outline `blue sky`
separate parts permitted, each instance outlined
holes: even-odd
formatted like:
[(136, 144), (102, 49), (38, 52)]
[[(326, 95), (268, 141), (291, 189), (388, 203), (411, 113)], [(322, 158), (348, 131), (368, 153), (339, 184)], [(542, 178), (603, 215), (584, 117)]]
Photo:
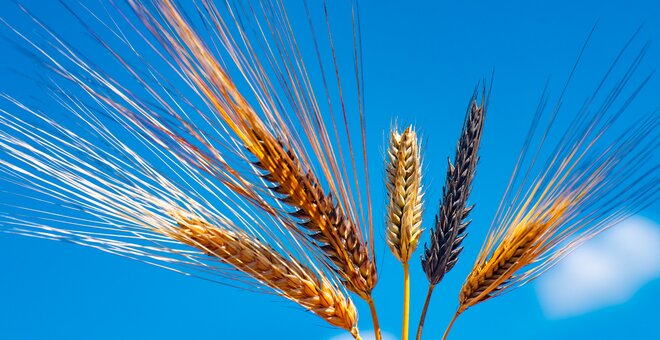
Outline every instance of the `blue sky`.
[[(574, 101), (584, 99), (633, 31), (644, 24), (635, 47), (648, 40), (653, 44), (639, 72), (644, 75), (660, 66), (660, 3), (649, 1), (519, 1), (500, 2), (414, 1), (405, 5), (395, 1), (361, 2), (370, 169), (372, 177), (376, 228), (382, 231), (384, 197), (381, 168), (384, 136), (395, 119), (402, 124), (414, 123), (423, 137), (427, 187), (425, 220), (431, 222), (441, 191), (447, 156), (452, 155), (467, 102), (477, 82), (495, 71), (494, 86), (482, 144), (481, 159), (471, 201), (477, 205), (472, 215), (473, 222), (459, 263), (436, 289), (424, 331), (428, 338), (438, 338), (456, 308), (458, 291), (476, 256), (506, 184), (546, 80), (551, 76), (551, 93), (557, 96), (592, 26), (597, 26), (570, 92)], [(76, 246), (0, 234), (0, 339), (261, 339), (327, 339), (342, 333), (281, 298), (242, 291)], [(450, 339), (477, 339), (481, 338), (536, 339), (656, 339), (660, 338), (657, 303), (660, 299), (660, 280), (650, 274), (625, 301), (582, 314), (563, 317), (551, 317), (539, 298), (542, 288), (533, 284), (469, 310), (457, 321)], [(398, 336), (400, 325), (401, 268), (385, 247), (383, 232), (378, 232), (376, 241), (380, 280), (375, 296), (384, 330)], [(15, 68), (31, 76), (36, 68), (3, 40), (0, 71), (0, 91), (24, 97), (39, 97), (39, 89), (13, 74)], [(58, 5), (24, 1), (59, 32), (71, 37), (83, 36)], [(426, 289), (426, 279), (414, 255), (412, 265), (412, 290), (411, 328), (415, 328)], [(660, 79), (653, 78), (633, 108), (651, 110), (659, 107)], [(23, 30), (33, 30), (9, 1), (0, 3), (0, 14)], [(654, 230), (658, 230), (658, 203), (642, 213)], [(359, 301), (362, 329), (370, 329), (368, 309)], [(631, 109), (621, 123), (632, 122), (639, 114)], [(12, 36), (4, 26), (0, 31), (5, 36)]]

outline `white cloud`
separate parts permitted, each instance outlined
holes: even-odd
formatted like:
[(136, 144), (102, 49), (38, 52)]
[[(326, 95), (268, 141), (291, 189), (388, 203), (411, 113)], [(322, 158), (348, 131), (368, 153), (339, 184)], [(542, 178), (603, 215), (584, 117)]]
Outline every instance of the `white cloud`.
[[(360, 335), (363, 340), (375, 340), (375, 336), (373, 331), (368, 331), (362, 332), (361, 330)], [(352, 336), (350, 334), (346, 333), (344, 334), (338, 335), (331, 338), (330, 340), (354, 340)], [(381, 332), (382, 338), (382, 340), (397, 340), (397, 338), (393, 335), (389, 333), (385, 332)]]
[(537, 280), (536, 287), (537, 295), (546, 316), (550, 318), (562, 318), (582, 314), (605, 307), (625, 302), (633, 296), (643, 285), (660, 276), (660, 226), (649, 220), (635, 216), (620, 223), (581, 246)]

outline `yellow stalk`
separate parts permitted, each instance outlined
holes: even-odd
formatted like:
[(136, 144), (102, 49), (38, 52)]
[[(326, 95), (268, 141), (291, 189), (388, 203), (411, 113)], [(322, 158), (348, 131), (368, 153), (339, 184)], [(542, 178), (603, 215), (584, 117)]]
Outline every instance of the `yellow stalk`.
[(375, 340), (382, 340), (380, 328), (377, 314), (375, 305), (374, 300), (372, 296), (368, 296), (370, 297), (366, 300), (369, 306), (372, 318), (374, 329)]
[(403, 263), (404, 281), (403, 307), (402, 330), (402, 340), (408, 340), (409, 326), (409, 311), (410, 289), (409, 270), (409, 266), (408, 262)]

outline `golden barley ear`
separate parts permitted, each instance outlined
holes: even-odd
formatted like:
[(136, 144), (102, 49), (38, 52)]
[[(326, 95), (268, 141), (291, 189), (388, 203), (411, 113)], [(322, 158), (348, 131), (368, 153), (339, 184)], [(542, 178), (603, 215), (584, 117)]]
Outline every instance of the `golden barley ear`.
[(196, 217), (187, 217), (177, 212), (171, 212), (172, 217), (177, 221), (178, 227), (158, 231), (165, 233), (170, 237), (190, 246), (201, 250), (210, 256), (216, 257), (240, 271), (249, 275), (263, 284), (271, 288), (280, 295), (293, 301), (322, 318), (332, 325), (348, 330), (354, 337), (358, 338), (357, 321), (357, 312), (353, 303), (340, 289), (325, 278), (321, 277), (309, 268), (289, 257), (284, 256), (270, 246), (239, 230), (229, 230), (213, 226)]
[(422, 231), (421, 227), (422, 221), (422, 163), (417, 135), (411, 125), (400, 134), (396, 129), (390, 135), (390, 145), (387, 152), (388, 156), (386, 171), (387, 204), (387, 243), (395, 257), (403, 264), (403, 314), (401, 332), (401, 340), (408, 340), (408, 324), (410, 304), (410, 279), (409, 264), (410, 256), (414, 253)]
[(566, 196), (549, 202), (529, 212), (517, 225), (513, 226), (488, 259), (484, 261), (469, 274), (461, 290), (459, 298), (459, 312), (463, 311), (469, 307), (493, 297), (506, 287), (517, 271), (527, 265), (532, 263), (545, 249), (543, 237), (567, 219), (571, 208), (580, 198), (578, 193), (571, 193)]
[(411, 127), (406, 128), (401, 135), (397, 130), (391, 131), (386, 170), (387, 205), (387, 243), (394, 256), (402, 263), (408, 262), (418, 243), (422, 231), (421, 227), (423, 207), (423, 201), (420, 147), (416, 133)]

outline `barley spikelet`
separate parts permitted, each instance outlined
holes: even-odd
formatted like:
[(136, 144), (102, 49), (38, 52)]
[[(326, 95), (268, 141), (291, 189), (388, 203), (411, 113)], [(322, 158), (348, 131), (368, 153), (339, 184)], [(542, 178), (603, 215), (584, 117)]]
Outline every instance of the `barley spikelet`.
[(283, 143), (277, 142), (267, 134), (260, 134), (256, 137), (259, 141), (248, 148), (259, 160), (256, 164), (267, 173), (262, 176), (275, 185), (270, 189), (279, 194), (281, 200), (297, 209), (292, 215), (300, 221), (299, 225), (307, 231), (299, 231), (308, 235), (323, 251), (331, 261), (331, 265), (342, 278), (347, 288), (367, 301), (377, 280), (375, 264), (371, 259), (367, 247), (354, 223), (346, 217), (341, 207), (336, 203), (331, 195), (326, 195), (311, 171), (305, 172), (294, 154), (285, 150)]
[(339, 289), (324, 278), (320, 278), (310, 269), (296, 262), (281, 255), (274, 249), (237, 230), (232, 231), (214, 227), (197, 218), (186, 217), (173, 211), (172, 216), (177, 220), (178, 228), (168, 229), (167, 232), (169, 236), (183, 243), (199, 249), (211, 256), (218, 257), (224, 262), (250, 275), (260, 282), (273, 289), (281, 295), (295, 302), (324, 319), (331, 324), (349, 331), (354, 337), (358, 338), (357, 321), (357, 312), (350, 298), (344, 295)]
[(449, 159), (445, 185), (443, 189), (443, 196), (440, 210), (435, 219), (435, 226), (431, 233), (431, 242), (430, 247), (426, 247), (422, 261), (422, 266), (431, 285), (435, 285), (441, 281), (445, 274), (453, 268), (462, 249), (461, 244), (466, 235), (465, 231), (470, 222), (465, 220), (473, 207), (466, 206), (471, 189), (472, 182), (475, 175), (478, 158), (478, 153), (486, 112), (485, 93), (482, 97), (481, 104), (476, 103), (476, 93), (471, 101), (467, 111), (463, 129), (457, 146), (454, 165)]
[(387, 216), (387, 242), (391, 251), (397, 259), (403, 263), (407, 263), (418, 244), (419, 238), (422, 232), (421, 226), (422, 218), (423, 197), (421, 179), (421, 156), (417, 136), (412, 127), (408, 127), (400, 134), (396, 130), (391, 133), (388, 154), (389, 158), (386, 173), (386, 183), (388, 199)]

